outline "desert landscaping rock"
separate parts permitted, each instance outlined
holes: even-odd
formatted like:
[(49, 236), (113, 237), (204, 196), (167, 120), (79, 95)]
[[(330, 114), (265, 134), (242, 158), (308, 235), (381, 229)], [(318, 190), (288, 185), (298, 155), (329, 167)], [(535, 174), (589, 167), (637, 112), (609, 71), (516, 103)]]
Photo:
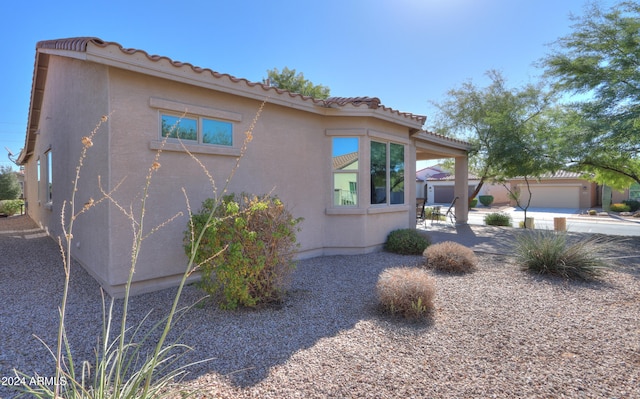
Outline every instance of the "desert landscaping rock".
[[(212, 360), (190, 368), (187, 376), (175, 385), (176, 393), (198, 391), (197, 398), (325, 398), (329, 397), (414, 398), (539, 398), (556, 397), (579, 398), (640, 398), (640, 242), (637, 238), (618, 241), (607, 256), (617, 258), (621, 263), (595, 282), (574, 282), (534, 275), (521, 271), (508, 255), (480, 254), (477, 272), (466, 275), (433, 274), (436, 288), (435, 311), (429, 321), (413, 323), (382, 315), (377, 309), (375, 286), (380, 271), (393, 266), (418, 266), (422, 257), (380, 253), (356, 256), (329, 256), (300, 261), (287, 299), (282, 306), (232, 312), (217, 310), (208, 300), (187, 310), (170, 336), (193, 348), (182, 361)], [(24, 217), (0, 219), (0, 296), (3, 302), (0, 312), (0, 377), (12, 376), (14, 368), (28, 374), (52, 375), (53, 359), (34, 335), (54, 347), (57, 328), (57, 309), (62, 293), (63, 275), (58, 247), (52, 239), (37, 233), (37, 227)], [(95, 362), (94, 350), (101, 330), (102, 308), (99, 285), (77, 264), (73, 270), (66, 329), (77, 361)], [(131, 298), (129, 322), (134, 327), (151, 310), (149, 325), (163, 317), (177, 291), (169, 289)], [(182, 303), (187, 306), (201, 299), (202, 293), (192, 286), (185, 289)], [(15, 394), (6, 387), (0, 387), (0, 397), (9, 398)], [(122, 301), (117, 300), (116, 313), (119, 318)]]

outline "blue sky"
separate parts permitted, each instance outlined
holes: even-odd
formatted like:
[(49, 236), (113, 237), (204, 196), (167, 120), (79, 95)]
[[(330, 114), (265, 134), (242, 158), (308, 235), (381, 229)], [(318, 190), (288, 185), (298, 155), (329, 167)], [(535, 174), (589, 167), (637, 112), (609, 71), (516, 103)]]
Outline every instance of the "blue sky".
[[(4, 59), (1, 65), (0, 126), (0, 165), (11, 165), (6, 156), (5, 146), (17, 154), (24, 144), (35, 55), (35, 43), (41, 40), (83, 36), (93, 36), (118, 43), (127, 48), (134, 48), (255, 81), (265, 78), (267, 69), (289, 67), (303, 73), (312, 82), (329, 86), (333, 96), (378, 96), (384, 105), (401, 111), (430, 116), (435, 112), (429, 101), (441, 101), (448, 90), (470, 79), (480, 86), (486, 83), (485, 72), (490, 69), (499, 69), (512, 87), (535, 81), (541, 72), (532, 64), (549, 52), (548, 44), (571, 31), (569, 14), (582, 15), (586, 0), (328, 0), (321, 1), (279, 0), (192, 1), (188, 2), (119, 0), (106, 2), (37, 0), (20, 2), (14, 1), (4, 6), (4, 20), (0, 27)], [(617, 1), (603, 0), (599, 3), (608, 8)]]

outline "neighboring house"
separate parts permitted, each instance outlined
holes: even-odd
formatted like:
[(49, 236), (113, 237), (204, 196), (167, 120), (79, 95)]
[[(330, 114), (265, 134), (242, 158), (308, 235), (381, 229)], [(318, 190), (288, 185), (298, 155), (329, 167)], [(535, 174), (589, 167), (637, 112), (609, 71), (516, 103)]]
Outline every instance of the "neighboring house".
[[(531, 201), (528, 207), (535, 208), (555, 208), (578, 209), (588, 209), (599, 205), (601, 196), (600, 189), (598, 185), (583, 178), (582, 174), (575, 172), (559, 171), (552, 174), (544, 174), (539, 179), (535, 178), (529, 178), (529, 185), (531, 192)], [(520, 202), (524, 207), (527, 203), (529, 198), (529, 191), (523, 178), (510, 179), (509, 183), (512, 191), (520, 190)], [(515, 202), (513, 199), (510, 203), (515, 206)]]
[[(420, 198), (426, 198), (427, 204), (444, 204), (451, 203), (455, 197), (454, 190), (455, 176), (451, 171), (438, 164), (421, 169), (416, 172), (416, 191)], [(484, 183), (478, 195), (492, 195), (494, 198), (493, 204), (506, 204), (510, 202), (506, 188), (500, 184)], [(478, 176), (468, 172), (468, 195), (470, 196), (474, 191), (480, 180)]]
[[(427, 117), (395, 111), (371, 97), (315, 99), (195, 66), (93, 38), (74, 38), (39, 42), (37, 46), (26, 140), (18, 162), (25, 166), (25, 193), (28, 215), (55, 237), (63, 235), (59, 219), (66, 200), (65, 216), (70, 218), (69, 200), (84, 137), (92, 132), (103, 115), (110, 115), (97, 132), (83, 164), (74, 212), (102, 197), (101, 187), (126, 209), (139, 207), (146, 176), (158, 151), (162, 150), (149, 192), (146, 211), (145, 231), (178, 215), (143, 242), (134, 277), (133, 294), (176, 285), (187, 263), (182, 241), (188, 218), (182, 187), (188, 197), (195, 212), (203, 200), (213, 195), (208, 178), (175, 137), (181, 137), (186, 148), (200, 159), (221, 189), (241, 152), (245, 135), (262, 103), (266, 102), (240, 165), (229, 184), (228, 192), (271, 193), (281, 198), (295, 217), (302, 217), (298, 258), (336, 254), (360, 254), (380, 250), (390, 230), (415, 227), (415, 185), (404, 183), (404, 175), (414, 176), (416, 160), (455, 158), (456, 194), (467, 199), (468, 143), (432, 134), (421, 129)], [(131, 222), (115, 204), (104, 200), (75, 220), (72, 255), (112, 296), (122, 296), (130, 265)], [(458, 222), (467, 222), (467, 201), (457, 203)]]

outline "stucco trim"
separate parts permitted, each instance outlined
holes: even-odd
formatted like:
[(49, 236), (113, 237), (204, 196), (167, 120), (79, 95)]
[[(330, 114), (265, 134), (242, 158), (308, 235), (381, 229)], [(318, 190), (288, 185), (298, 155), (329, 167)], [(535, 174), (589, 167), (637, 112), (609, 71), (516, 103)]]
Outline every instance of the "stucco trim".
[(373, 206), (367, 209), (367, 213), (370, 214), (394, 213), (399, 212), (407, 212), (411, 210), (411, 206), (405, 204), (403, 205), (389, 205)]
[(168, 139), (164, 144), (162, 140), (154, 140), (150, 141), (149, 146), (150, 150), (156, 151), (158, 150), (178, 152), (182, 152), (186, 153), (185, 148), (191, 153), (196, 154), (216, 155), (238, 157), (241, 155), (241, 149), (210, 145), (205, 145), (181, 144), (178, 142), (168, 141), (172, 139)]
[(325, 214), (328, 215), (364, 215), (367, 213), (367, 210), (363, 208), (358, 208), (346, 207), (340, 208), (337, 207), (333, 208), (326, 208), (325, 210)]
[(237, 122), (242, 122), (243, 115), (235, 112), (227, 111), (209, 107), (202, 106), (164, 99), (154, 97), (150, 97), (149, 104), (151, 108), (162, 109), (177, 112), (196, 115), (200, 116), (227, 120)]
[(387, 133), (369, 129), (367, 135), (372, 139), (380, 139), (385, 141), (392, 142), (400, 143), (406, 145), (410, 145), (410, 140), (399, 136)]

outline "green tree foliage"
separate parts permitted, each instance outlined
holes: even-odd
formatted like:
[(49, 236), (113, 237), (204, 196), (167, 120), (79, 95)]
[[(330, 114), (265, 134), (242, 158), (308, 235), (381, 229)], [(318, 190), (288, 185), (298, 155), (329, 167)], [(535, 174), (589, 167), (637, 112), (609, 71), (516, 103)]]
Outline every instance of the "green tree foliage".
[(13, 200), (18, 198), (21, 192), (21, 188), (17, 177), (15, 173), (10, 166), (0, 166), (0, 200)]
[(330, 95), (330, 88), (322, 85), (316, 85), (304, 78), (304, 74), (301, 72), (296, 74), (296, 70), (285, 67), (280, 71), (276, 68), (267, 71), (268, 75), (268, 79), (271, 85), (278, 88), (303, 95), (312, 97), (318, 99), (327, 99)]
[(438, 133), (449, 136), (453, 135), (469, 141), (473, 147), (470, 153), (470, 170), (479, 177), (480, 181), (470, 199), (476, 196), (485, 182), (492, 181), (503, 181), (508, 178), (519, 176), (537, 176), (559, 168), (555, 146), (557, 130), (553, 122), (550, 105), (553, 97), (539, 86), (530, 84), (518, 89), (508, 88), (505, 81), (499, 72), (492, 70), (486, 73), (491, 82), (486, 88), (479, 88), (470, 82), (464, 83), (461, 88), (449, 90), (447, 99), (441, 103), (435, 103), (439, 110), (434, 128)]
[(583, 17), (574, 19), (573, 33), (561, 38), (555, 43), (554, 52), (543, 60), (546, 75), (554, 79), (556, 89), (571, 94), (578, 94), (582, 100), (571, 104), (563, 115), (566, 133), (564, 142), (561, 146), (567, 159), (573, 162), (579, 170), (592, 173), (597, 181), (602, 181), (617, 188), (624, 188), (634, 181), (640, 183), (640, 5), (636, 2), (623, 2), (604, 12), (596, 3), (589, 5)]

